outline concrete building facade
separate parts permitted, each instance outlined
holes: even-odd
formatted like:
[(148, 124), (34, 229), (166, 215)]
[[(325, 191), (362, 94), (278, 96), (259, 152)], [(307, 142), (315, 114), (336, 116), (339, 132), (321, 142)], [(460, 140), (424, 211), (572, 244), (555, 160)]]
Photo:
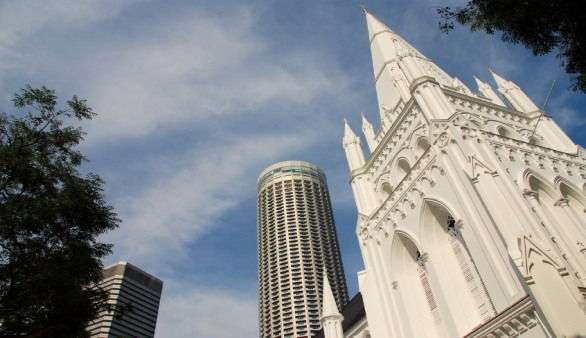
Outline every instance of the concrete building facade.
[(323, 278), (325, 273), (331, 282), (332, 296), (339, 307), (344, 305), (348, 298), (344, 274), (325, 175), (317, 166), (301, 161), (287, 161), (268, 166), (259, 176), (257, 190), (258, 197), (257, 212), (259, 303), (259, 328), (261, 338), (287, 337), (296, 338), (313, 336), (320, 329), (319, 310), (322, 304)]
[(93, 321), (89, 324), (87, 329), (91, 337), (100, 338), (154, 338), (158, 312), (159, 304), (163, 286), (163, 282), (159, 279), (126, 262), (119, 262), (103, 269), (103, 278), (98, 286), (107, 291), (109, 296), (108, 302), (118, 309), (126, 309), (121, 315), (116, 311), (104, 311)]

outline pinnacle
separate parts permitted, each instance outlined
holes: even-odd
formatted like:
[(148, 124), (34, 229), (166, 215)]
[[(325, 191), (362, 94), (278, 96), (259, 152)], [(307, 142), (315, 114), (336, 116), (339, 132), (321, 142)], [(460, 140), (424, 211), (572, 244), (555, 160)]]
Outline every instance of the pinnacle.
[(372, 40), (376, 34), (381, 33), (379, 32), (387, 31), (394, 34), (391, 29), (380, 20), (376, 17), (370, 12), (364, 8), (363, 7), (363, 11), (364, 13), (366, 18), (368, 31), (369, 35), (369, 40), (372, 41)]
[(499, 88), (506, 88), (509, 81), (500, 76), (496, 73), (490, 68), (489, 67), (489, 71), (495, 80)]
[(477, 77), (475, 76), (473, 76), (474, 79), (476, 83), (479, 88), (484, 85), (485, 85), (485, 83)]
[(322, 303), (322, 311), (321, 315), (322, 317), (335, 315), (339, 316), (340, 314), (335, 301), (333, 294), (326, 272), (324, 272), (323, 286)]
[(356, 135), (351, 128), (345, 117), (344, 120), (344, 139), (349, 138), (356, 138)]
[(361, 112), (361, 115), (363, 128), (368, 127), (370, 127), (371, 129), (372, 125), (371, 124), (365, 116), (363, 112)]

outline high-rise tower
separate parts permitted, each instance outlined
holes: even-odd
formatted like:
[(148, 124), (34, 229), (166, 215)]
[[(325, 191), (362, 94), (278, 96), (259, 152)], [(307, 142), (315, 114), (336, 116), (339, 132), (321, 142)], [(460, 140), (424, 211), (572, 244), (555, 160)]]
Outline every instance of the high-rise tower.
[(347, 291), (325, 175), (318, 167), (304, 161), (287, 161), (274, 164), (266, 168), (259, 176), (257, 190), (258, 195), (257, 204), (258, 249), (259, 271), (259, 317), (261, 338), (286, 337), (311, 337), (320, 327), (320, 311), (322, 300), (324, 272), (327, 276), (338, 308), (347, 302)]
[(102, 279), (97, 286), (108, 292), (108, 303), (114, 306), (114, 310), (101, 312), (93, 321), (88, 324), (87, 330), (91, 338), (137, 337), (151, 338), (155, 336), (155, 330), (158, 313), (159, 304), (163, 286), (163, 282), (159, 279), (126, 262), (119, 262), (105, 268), (102, 272)]

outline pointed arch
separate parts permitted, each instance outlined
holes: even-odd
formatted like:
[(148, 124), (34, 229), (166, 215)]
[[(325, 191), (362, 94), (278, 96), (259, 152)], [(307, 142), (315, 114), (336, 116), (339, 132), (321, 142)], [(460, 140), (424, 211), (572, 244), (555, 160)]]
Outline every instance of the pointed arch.
[(416, 158), (420, 158), (429, 148), (431, 144), (430, 143), (426, 136), (422, 136), (417, 139), (415, 148)]
[[(567, 201), (564, 197), (561, 188), (557, 189), (551, 184), (540, 176), (527, 169), (524, 173), (524, 181), (529, 190), (534, 193), (534, 200), (530, 201), (544, 224), (549, 238), (551, 238), (551, 244), (561, 256), (567, 257), (568, 270), (571, 271), (574, 278), (579, 279), (586, 275), (586, 263), (584, 260), (584, 254), (578, 246), (578, 238), (584, 238), (583, 221), (583, 217), (576, 220), (573, 216), (572, 211), (568, 208)], [(565, 180), (556, 177), (555, 182), (561, 182)], [(564, 185), (564, 189), (569, 189), (570, 185)], [(570, 189), (565, 192), (571, 192)]]
[(570, 197), (574, 199), (584, 207), (582, 208), (586, 208), (586, 198), (579, 188), (578, 189), (575, 185), (565, 178), (561, 176), (557, 176), (554, 180), (554, 183), (562, 197), (566, 198)]
[(495, 312), (483, 282), (460, 234), (455, 213), (443, 202), (427, 198), (422, 205), (420, 217), (420, 232), (422, 236), (422, 242), (428, 250), (435, 271), (442, 271), (437, 275), (442, 294), (447, 301), (447, 306), (456, 327), (457, 332), (462, 335), (469, 331), (480, 323), (491, 317)]
[(402, 230), (396, 230), (393, 236), (393, 240), (391, 246), (391, 274), (392, 274), (395, 296), (398, 302), (400, 308), (398, 312), (402, 317), (400, 321), (404, 332), (411, 332), (411, 336), (422, 337), (430, 337), (439, 336), (438, 332), (439, 324), (439, 313), (438, 304), (427, 272), (423, 263), (424, 258), (424, 254), (420, 247), (410, 234)]
[(389, 197), (392, 193), (394, 189), (394, 187), (391, 181), (390, 175), (388, 174), (384, 174), (380, 176), (376, 182), (375, 190), (378, 194), (382, 200), (384, 200)]
[(411, 166), (407, 158), (405, 157), (400, 157), (399, 159), (398, 157), (395, 167), (395, 176), (396, 184), (394, 185), (398, 185), (407, 175), (411, 170)]

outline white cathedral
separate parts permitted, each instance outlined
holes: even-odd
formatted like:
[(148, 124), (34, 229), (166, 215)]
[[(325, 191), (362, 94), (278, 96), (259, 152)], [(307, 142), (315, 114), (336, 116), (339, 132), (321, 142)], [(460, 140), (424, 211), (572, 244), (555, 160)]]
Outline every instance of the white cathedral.
[(474, 92), (456, 78), (450, 76), (370, 13), (365, 11), (380, 114), (380, 129), (377, 133), (364, 117), (362, 129), (370, 154), (366, 160), (358, 138), (346, 122), (343, 143), (350, 170), (350, 180), (358, 212), (356, 231), (365, 268), (358, 273), (360, 305), (350, 304), (354, 309), (337, 309), (326, 278), (321, 318), (324, 338), (479, 337), (586, 337), (586, 152), (566, 135), (547, 113), (543, 111), (514, 83), (492, 72), (499, 92), (477, 78), (478, 92)]

